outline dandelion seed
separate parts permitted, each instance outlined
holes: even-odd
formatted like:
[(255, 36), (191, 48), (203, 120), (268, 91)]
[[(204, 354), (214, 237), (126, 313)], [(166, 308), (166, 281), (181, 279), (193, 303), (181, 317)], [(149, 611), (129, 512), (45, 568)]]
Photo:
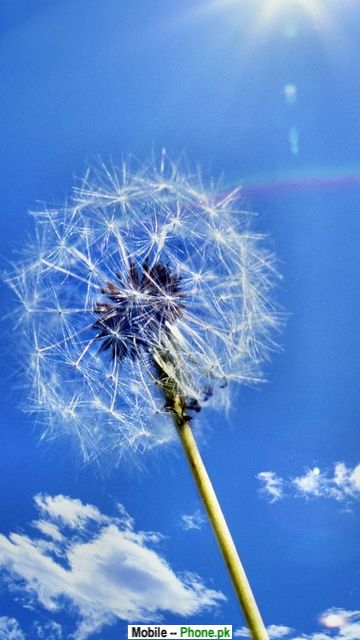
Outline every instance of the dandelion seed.
[[(213, 408), (222, 407), (232, 390), (232, 382), (253, 383), (261, 380), (261, 363), (272, 346), (272, 333), (278, 322), (278, 316), (269, 298), (276, 276), (273, 255), (267, 251), (259, 234), (250, 232), (250, 216), (238, 207), (238, 190), (226, 195), (205, 191), (198, 177), (189, 178), (163, 155), (160, 170), (150, 167), (134, 171), (125, 163), (119, 173), (104, 168), (101, 174), (88, 174), (74, 192), (72, 203), (61, 209), (47, 209), (34, 213), (37, 243), (27, 248), (27, 261), (18, 267), (10, 282), (24, 307), (19, 322), (26, 327), (32, 382), (30, 407), (48, 415), (47, 434), (53, 437), (72, 430), (70, 424), (64, 430), (62, 406), (69, 404), (74, 395), (79, 399), (74, 431), (87, 461), (109, 450), (119, 458), (130, 449), (147, 449), (173, 440), (174, 430), (158, 423), (158, 416), (168, 410), (158, 383), (159, 367), (169, 374), (192, 406), (198, 409), (211, 397)], [(95, 430), (97, 419), (103, 419), (101, 433), (94, 439), (88, 436)], [(100, 387), (102, 396), (101, 410), (95, 401)], [(119, 439), (119, 423), (123, 429)], [(143, 432), (151, 434), (144, 440)]]
[[(9, 280), (24, 308), (20, 322), (26, 326), (31, 382), (30, 401), (33, 409), (45, 414), (46, 436), (52, 438), (64, 432), (77, 436), (84, 459), (92, 459), (105, 452), (116, 452), (118, 459), (128, 450), (143, 450), (168, 443), (179, 433), (189, 459), (198, 454), (189, 425), (192, 415), (199, 412), (205, 402), (219, 409), (231, 392), (234, 382), (253, 383), (261, 380), (261, 365), (273, 343), (272, 334), (278, 323), (278, 315), (269, 297), (277, 277), (273, 256), (264, 246), (262, 237), (250, 230), (250, 215), (240, 210), (238, 189), (228, 194), (205, 191), (199, 176), (188, 177), (163, 154), (159, 171), (151, 165), (136, 171), (124, 162), (121, 172), (104, 170), (99, 174), (89, 172), (74, 193), (71, 204), (61, 209), (35, 212), (36, 244), (27, 249), (28, 259)], [(266, 638), (261, 619), (255, 624), (250, 615), (249, 624), (260, 630), (256, 638)], [(216, 533), (224, 554), (229, 543), (229, 531), (223, 539)], [(173, 418), (177, 429), (172, 428), (169, 413)], [(202, 496), (208, 509), (207, 497)]]

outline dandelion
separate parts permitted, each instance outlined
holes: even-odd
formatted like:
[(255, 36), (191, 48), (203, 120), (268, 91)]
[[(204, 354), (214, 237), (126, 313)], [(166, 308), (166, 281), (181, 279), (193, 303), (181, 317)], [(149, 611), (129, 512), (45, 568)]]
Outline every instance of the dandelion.
[(278, 323), (278, 316), (269, 296), (277, 277), (273, 256), (264, 246), (262, 237), (251, 230), (251, 216), (239, 208), (239, 190), (219, 192), (215, 189), (205, 190), (199, 175), (187, 176), (163, 155), (159, 169), (150, 165), (133, 171), (129, 163), (124, 163), (119, 171), (102, 168), (101, 172), (88, 173), (74, 192), (71, 202), (60, 209), (45, 209), (35, 214), (36, 243), (29, 246), (26, 259), (17, 269), (10, 282), (22, 304), (20, 319), (26, 333), (26, 344), (30, 345), (27, 369), (31, 378), (30, 400), (32, 409), (43, 414), (46, 436), (52, 438), (63, 432), (77, 436), (85, 460), (112, 452), (119, 459), (128, 451), (142, 451), (162, 445), (180, 436), (254, 638), (267, 638), (266, 632), (235, 548), (198, 451), (191, 428), (191, 419), (205, 404), (216, 410), (228, 402), (234, 383), (255, 383), (261, 379), (261, 366), (272, 344), (272, 334)]

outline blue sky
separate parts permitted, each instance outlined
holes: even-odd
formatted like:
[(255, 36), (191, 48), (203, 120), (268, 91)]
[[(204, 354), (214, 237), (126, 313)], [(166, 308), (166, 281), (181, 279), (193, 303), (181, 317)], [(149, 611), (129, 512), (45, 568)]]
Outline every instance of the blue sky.
[[(200, 440), (202, 452), (272, 638), (319, 640), (360, 640), (359, 552), (358, 547), (360, 485), (359, 422), (359, 287), (360, 131), (358, 62), (360, 58), (360, 29), (357, 1), (323, 0), (183, 1), (59, 0), (1, 1), (0, 6), (1, 141), (0, 182), (2, 186), (0, 252), (3, 272), (17, 256), (33, 227), (27, 212), (42, 203), (63, 203), (75, 179), (100, 158), (117, 162), (130, 153), (144, 160), (165, 147), (173, 158), (184, 152), (190, 166), (198, 165), (229, 188), (242, 183), (245, 206), (258, 213), (257, 229), (269, 233), (283, 277), (277, 295), (289, 318), (280, 338), (281, 348), (266, 366), (266, 385), (238, 388), (227, 417), (213, 415)], [(180, 447), (139, 457), (138, 464), (124, 460), (118, 468), (86, 466), (66, 440), (41, 441), (41, 418), (21, 412), (27, 398), (27, 380), (19, 372), (15, 305), (11, 291), (2, 285), (1, 477), (0, 556), (1, 575), (0, 640), (91, 638), (111, 640), (124, 636), (127, 620), (232, 624), (239, 637), (245, 637), (244, 623)], [(124, 571), (130, 557), (132, 570)]]

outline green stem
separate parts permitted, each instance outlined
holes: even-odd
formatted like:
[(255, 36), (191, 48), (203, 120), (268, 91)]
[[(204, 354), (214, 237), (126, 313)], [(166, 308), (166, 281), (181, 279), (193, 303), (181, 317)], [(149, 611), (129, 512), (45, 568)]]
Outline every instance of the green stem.
[(179, 437), (181, 441), (197, 486), (230, 575), (253, 640), (269, 640), (267, 632), (249, 583), (219, 503), (199, 451), (189, 423), (189, 417), (186, 413), (186, 403), (176, 383), (168, 377), (159, 363), (155, 363), (158, 374), (158, 381), (166, 399), (166, 405), (172, 414)]

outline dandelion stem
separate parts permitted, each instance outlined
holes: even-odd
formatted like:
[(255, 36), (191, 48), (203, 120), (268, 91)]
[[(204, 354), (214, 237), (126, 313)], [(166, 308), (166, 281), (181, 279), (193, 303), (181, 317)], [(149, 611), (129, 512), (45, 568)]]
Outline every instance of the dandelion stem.
[(176, 427), (203, 502), (230, 575), (253, 640), (268, 640), (268, 635), (245, 572), (211, 482), (200, 454), (188, 420), (184, 419), (177, 415), (175, 419)]
[[(176, 429), (182, 444), (201, 497), (233, 583), (241, 607), (249, 628), (253, 640), (269, 640), (268, 635), (248, 580), (218, 500), (197, 446), (190, 424), (190, 418), (187, 412), (187, 403), (175, 381), (170, 378), (165, 372), (159, 361), (154, 363), (157, 371), (158, 383), (162, 390), (166, 399), (166, 407), (172, 414)], [(162, 361), (170, 359), (165, 357)]]

